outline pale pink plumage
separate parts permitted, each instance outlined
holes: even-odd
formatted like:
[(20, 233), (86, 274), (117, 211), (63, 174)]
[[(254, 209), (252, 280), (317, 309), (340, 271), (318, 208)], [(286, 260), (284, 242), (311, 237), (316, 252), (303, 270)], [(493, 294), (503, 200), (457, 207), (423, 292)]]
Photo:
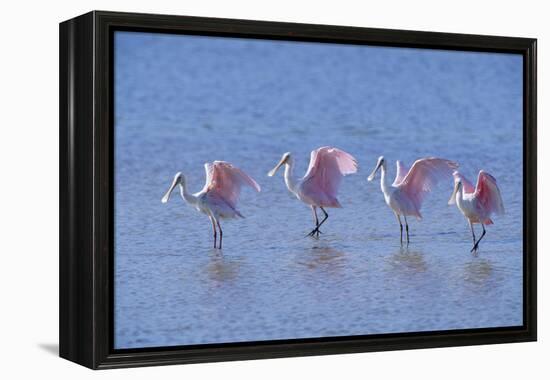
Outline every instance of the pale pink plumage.
[(392, 184), (394, 187), (398, 185), (402, 182), (409, 170), (409, 166), (408, 168), (402, 161), (398, 160), (396, 162), (397, 171), (396, 172), (396, 176), (393, 183)]
[[(468, 221), (472, 234), (473, 245), (471, 252), (477, 251), (480, 242), (486, 234), (485, 225), (494, 224), (490, 217), (493, 213), (500, 214), (504, 214), (504, 208), (503, 203), (497, 183), (495, 178), (486, 172), (481, 170), (478, 175), (477, 183), (474, 189), (472, 185), (463, 175), (458, 172), (454, 172), (455, 182), (454, 190), (448, 204), (456, 203), (458, 208)], [(482, 235), (476, 240), (474, 228), (475, 223), (481, 224), (482, 230)]]
[(396, 200), (398, 201), (401, 215), (412, 215), (421, 218), (420, 209), (425, 196), (431, 191), (440, 180), (450, 177), (453, 171), (458, 168), (457, 164), (449, 160), (430, 157), (432, 158), (425, 158), (415, 161), (411, 168), (400, 183), (395, 186), (399, 193)]
[(499, 188), (498, 187), (495, 178), (488, 173), (482, 170), (479, 173), (474, 195), (479, 201), (480, 206), (489, 214), (495, 213), (500, 214), (504, 214), (504, 208)]
[[(219, 161), (204, 164), (206, 174), (206, 182), (202, 190), (194, 194), (188, 193), (185, 178), (181, 172), (176, 173), (171, 186), (161, 200), (162, 203), (168, 203), (172, 192), (179, 184), (181, 197), (188, 203), (193, 206), (199, 211), (207, 215), (211, 221), (214, 241), (214, 248), (222, 248), (223, 232), (220, 223), (220, 219), (228, 218), (243, 217), (236, 207), (240, 194), (243, 185), (251, 187), (259, 192), (261, 187), (249, 176), (238, 168), (227, 162)], [(219, 246), (216, 246), (218, 229), (219, 231)]]
[(407, 216), (414, 216), (421, 220), (422, 216), (420, 210), (424, 198), (428, 192), (432, 190), (438, 182), (446, 177), (450, 178), (453, 171), (459, 166), (451, 161), (439, 158), (425, 158), (415, 161), (410, 170), (401, 162), (397, 160), (397, 174), (392, 185), (389, 185), (389, 180), (386, 173), (387, 165), (385, 158), (380, 156), (374, 169), (368, 177), (369, 182), (374, 180), (378, 171), (381, 170), (381, 189), (384, 195), (384, 199), (386, 203), (393, 211), (400, 226), (401, 240), (403, 244), (403, 225), (400, 217), (403, 216), (405, 221), (406, 239), (408, 245), (409, 241), (409, 229)]
[(236, 212), (238, 216), (243, 216), (236, 209), (242, 186), (249, 186), (259, 192), (261, 187), (249, 176), (240, 169), (227, 162), (221, 161), (215, 161), (212, 163), (207, 163), (204, 165), (206, 174), (206, 182), (202, 191), (206, 193), (208, 198), (215, 202), (222, 199), (230, 208)]
[[(340, 203), (337, 198), (339, 186), (343, 177), (349, 174), (356, 173), (357, 169), (357, 163), (353, 156), (348, 153), (333, 147), (321, 147), (311, 152), (309, 166), (307, 171), (304, 177), (298, 180), (294, 176), (293, 172), (294, 162), (289, 152), (285, 153), (279, 162), (267, 175), (274, 176), (278, 169), (284, 165), (285, 169), (284, 175), (285, 183), (289, 191), (295, 195), (298, 199), (310, 206), (312, 210), (315, 227), (308, 235), (313, 237), (317, 236), (321, 233), (319, 229), (326, 221), (328, 217), (325, 207), (337, 208), (341, 207)], [(323, 213), (324, 219), (319, 221), (317, 210), (319, 207)]]
[(308, 170), (299, 185), (300, 199), (311, 205), (321, 207), (333, 207), (337, 208), (341, 207), (337, 197), (338, 190), (342, 179), (345, 175), (356, 173), (357, 169), (357, 162), (354, 157), (348, 153), (333, 147), (321, 147), (311, 152)]
[(454, 177), (462, 183), (463, 191), (467, 198), (471, 199), (472, 207), (464, 209), (468, 215), (464, 215), (473, 223), (482, 223), (486, 225), (494, 224), (490, 217), (493, 213), (500, 215), (504, 213), (504, 208), (502, 198), (495, 178), (485, 171), (481, 170), (478, 175), (477, 182), (475, 188), (466, 178), (466, 177), (457, 171), (453, 173)]

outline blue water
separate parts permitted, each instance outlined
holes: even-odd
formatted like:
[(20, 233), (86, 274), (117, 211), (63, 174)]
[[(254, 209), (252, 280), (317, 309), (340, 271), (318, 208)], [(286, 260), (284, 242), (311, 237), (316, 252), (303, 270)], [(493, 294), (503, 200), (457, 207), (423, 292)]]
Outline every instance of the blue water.
[[(516, 55), (271, 41), (116, 32), (115, 41), (115, 348), (126, 348), (510, 326), (522, 325), (522, 56)], [(453, 182), (444, 183), (425, 200), (422, 221), (410, 220), (411, 243), (408, 249), (400, 248), (399, 227), (391, 210), (385, 205), (379, 184), (366, 181), (380, 154), (388, 158), (390, 176), (395, 175), (395, 159), (411, 164), (416, 158), (433, 155), (459, 161), (462, 172), (474, 181), (481, 168), (497, 177), (507, 213), (494, 219), (477, 255), (471, 254), (471, 235), (466, 221), (455, 206), (447, 206)], [(297, 174), (305, 174), (311, 149), (330, 144), (350, 152), (359, 160), (359, 172), (344, 179), (339, 198), (343, 208), (332, 210), (319, 240), (304, 237), (312, 228), (311, 210), (287, 192), (281, 173), (271, 179), (265, 175), (287, 150), (294, 154)], [(216, 160), (230, 161), (254, 177), (263, 188), (260, 194), (245, 189), (238, 208), (247, 218), (224, 222), (224, 250), (213, 250), (209, 219), (184, 203), (176, 193), (167, 205), (159, 202), (178, 170), (186, 175), (190, 192), (200, 191), (205, 179), (203, 164)]]

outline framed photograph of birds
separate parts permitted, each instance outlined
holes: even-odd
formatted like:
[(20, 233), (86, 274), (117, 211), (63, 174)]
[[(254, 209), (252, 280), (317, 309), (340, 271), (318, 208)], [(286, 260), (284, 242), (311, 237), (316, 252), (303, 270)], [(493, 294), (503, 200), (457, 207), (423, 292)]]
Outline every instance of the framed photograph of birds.
[(95, 11), (60, 23), (60, 356), (93, 369), (121, 367), (531, 341), (536, 339), (536, 39), (268, 22)]

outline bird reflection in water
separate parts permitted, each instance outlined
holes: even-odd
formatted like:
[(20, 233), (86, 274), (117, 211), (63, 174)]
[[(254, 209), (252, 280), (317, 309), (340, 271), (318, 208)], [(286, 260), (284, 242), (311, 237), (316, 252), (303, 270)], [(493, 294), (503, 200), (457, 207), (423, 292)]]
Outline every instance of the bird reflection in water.
[(320, 271), (334, 274), (340, 272), (344, 267), (347, 261), (345, 253), (328, 246), (314, 246), (297, 255), (298, 264), (305, 266), (309, 269), (312, 270)]
[(493, 276), (494, 271), (493, 266), (489, 260), (478, 258), (466, 263), (464, 269), (464, 279), (466, 283), (479, 288), (486, 286), (491, 280)]
[(241, 262), (238, 260), (233, 259), (229, 259), (223, 256), (222, 252), (218, 249), (211, 249), (209, 252), (210, 261), (206, 267), (207, 274), (209, 279), (217, 283), (222, 283), (235, 280), (237, 278)]
[(407, 272), (408, 273), (422, 273), (427, 271), (428, 267), (426, 262), (424, 258), (424, 254), (418, 250), (411, 250), (406, 247), (401, 246), (394, 254), (390, 256), (389, 261), (392, 271), (398, 270)]

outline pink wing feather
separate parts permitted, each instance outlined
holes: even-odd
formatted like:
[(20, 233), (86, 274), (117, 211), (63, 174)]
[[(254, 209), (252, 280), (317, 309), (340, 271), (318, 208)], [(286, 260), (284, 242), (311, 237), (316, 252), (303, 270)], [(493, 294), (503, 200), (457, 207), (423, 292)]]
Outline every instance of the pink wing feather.
[(249, 186), (259, 192), (261, 190), (259, 185), (249, 176), (240, 169), (227, 162), (221, 161), (214, 161), (212, 164), (208, 163), (205, 164), (206, 178), (205, 190), (210, 194), (215, 195), (223, 199), (231, 208), (235, 209), (237, 203), (240, 195), (241, 187), (244, 185)]
[(396, 160), (397, 171), (395, 179), (393, 183), (392, 184), (393, 187), (397, 187), (403, 180), (406, 176), (409, 170), (409, 169), (403, 162), (398, 160), (397, 162)]
[(402, 182), (398, 186), (402, 191), (406, 193), (413, 202), (417, 210), (419, 210), (425, 195), (432, 190), (439, 181), (447, 177), (451, 177), (453, 171), (458, 168), (458, 164), (449, 160), (431, 157), (433, 158), (425, 158), (415, 161), (411, 168)]
[(318, 202), (320, 206), (335, 207), (341, 207), (336, 199), (339, 186), (343, 176), (357, 172), (357, 162), (353, 156), (348, 153), (333, 147), (321, 147), (311, 152), (309, 167), (305, 175), (302, 180), (302, 191), (312, 198), (319, 198)]
[(485, 171), (481, 170), (479, 173), (475, 190), (475, 196), (478, 200), (479, 204), (483, 207), (484, 211), (489, 215), (494, 212), (499, 215), (504, 213), (504, 207), (499, 188), (498, 187), (495, 178)]

